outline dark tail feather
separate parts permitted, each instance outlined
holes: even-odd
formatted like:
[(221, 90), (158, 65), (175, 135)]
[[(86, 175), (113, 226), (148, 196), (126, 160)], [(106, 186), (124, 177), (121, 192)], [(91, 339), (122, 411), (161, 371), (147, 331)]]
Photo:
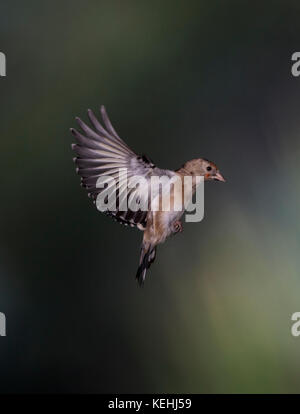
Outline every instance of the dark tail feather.
[(156, 253), (156, 246), (146, 246), (142, 243), (141, 252), (139, 266), (137, 271), (136, 278), (140, 286), (142, 286), (145, 280), (147, 270), (151, 265), (155, 259)]

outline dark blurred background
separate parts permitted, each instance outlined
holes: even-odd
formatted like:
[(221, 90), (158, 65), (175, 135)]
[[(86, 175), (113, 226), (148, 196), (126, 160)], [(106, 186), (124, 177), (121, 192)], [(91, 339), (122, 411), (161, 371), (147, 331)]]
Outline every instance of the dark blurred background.
[[(291, 75), (291, 54), (300, 50), (300, 1), (243, 1), (181, 0), (139, 1), (121, 0), (99, 1), (12, 1), (0, 4), (0, 50), (7, 55), (7, 78), (0, 78), (1, 183), (0, 248), (0, 309), (7, 317), (7, 337), (0, 337), (0, 392), (6, 392), (163, 393), (300, 392), (300, 340), (291, 336), (291, 314), (300, 310), (299, 234), (300, 79)], [(139, 289), (134, 279), (138, 261), (141, 232), (123, 227), (97, 212), (81, 187), (72, 162), (70, 127), (75, 125), (74, 118), (77, 114), (85, 119), (87, 107), (97, 111), (100, 104), (105, 104), (113, 124), (123, 139), (138, 153), (147, 153), (160, 167), (177, 168), (188, 159), (202, 156), (215, 161), (227, 180), (227, 184), (211, 183), (205, 186), (205, 219), (199, 224), (186, 223), (184, 233), (173, 238), (159, 248), (157, 260), (150, 271), (144, 289)]]

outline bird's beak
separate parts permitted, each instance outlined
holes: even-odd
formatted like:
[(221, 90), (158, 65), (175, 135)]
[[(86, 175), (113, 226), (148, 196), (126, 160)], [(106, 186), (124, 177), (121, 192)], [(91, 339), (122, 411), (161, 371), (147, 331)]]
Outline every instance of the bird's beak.
[(225, 178), (218, 172), (212, 177), (215, 179), (215, 180), (223, 182), (226, 182)]

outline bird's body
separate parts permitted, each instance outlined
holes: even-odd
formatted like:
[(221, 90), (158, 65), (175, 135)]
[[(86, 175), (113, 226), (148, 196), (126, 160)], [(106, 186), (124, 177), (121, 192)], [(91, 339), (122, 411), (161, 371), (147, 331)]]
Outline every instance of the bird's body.
[[(71, 133), (76, 137), (77, 143), (71, 146), (78, 156), (74, 159), (83, 187), (87, 188), (89, 196), (93, 199), (95, 204), (106, 194), (104, 211), (123, 224), (138, 228), (144, 232), (138, 271), (136, 277), (141, 285), (144, 281), (147, 270), (155, 258), (157, 245), (164, 242), (171, 235), (182, 231), (182, 225), (180, 220), (197, 187), (197, 177), (203, 177), (205, 181), (210, 180), (225, 181), (214, 163), (202, 158), (194, 159), (187, 162), (178, 171), (165, 170), (157, 167), (145, 156), (139, 156), (134, 153), (117, 134), (111, 124), (103, 105), (101, 111), (106, 130), (100, 123), (92, 111), (88, 109), (88, 115), (94, 130), (89, 127), (77, 117), (76, 119), (84, 134), (84, 135), (72, 128)], [(105, 187), (99, 182), (104, 178), (108, 178), (112, 181)], [(153, 186), (153, 179), (162, 180), (158, 186)], [(185, 177), (190, 178), (190, 186), (185, 185)], [(168, 200), (167, 209), (164, 200)], [(128, 208), (123, 208), (124, 202)]]
[(170, 208), (165, 212), (162, 206), (162, 199), (161, 194), (157, 195), (154, 201), (154, 211), (149, 210), (147, 217), (147, 225), (144, 231), (144, 239), (156, 245), (162, 243), (171, 235), (178, 232), (181, 229), (174, 228), (174, 224), (179, 222), (180, 219), (184, 213), (184, 206), (188, 204), (192, 197), (195, 190), (195, 186), (188, 191), (188, 189), (184, 187), (181, 174), (178, 170), (174, 175), (174, 184), (171, 188), (168, 194), (163, 194), (167, 197), (169, 197)]

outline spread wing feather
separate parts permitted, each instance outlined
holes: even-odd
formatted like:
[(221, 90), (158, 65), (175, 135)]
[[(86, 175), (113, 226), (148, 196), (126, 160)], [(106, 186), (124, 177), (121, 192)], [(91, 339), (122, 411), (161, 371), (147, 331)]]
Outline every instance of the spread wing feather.
[[(159, 176), (166, 175), (170, 177), (175, 173), (171, 171), (157, 168), (146, 156), (139, 156), (132, 151), (122, 139), (118, 136), (109, 119), (104, 106), (101, 106), (100, 110), (105, 128), (99, 122), (92, 110), (88, 109), (88, 115), (92, 128), (90, 127), (79, 118), (75, 118), (82, 132), (72, 128), (70, 129), (76, 140), (76, 144), (71, 145), (77, 156), (73, 159), (76, 165), (76, 171), (81, 177), (81, 185), (87, 189), (89, 197), (92, 198), (95, 205), (98, 196), (105, 189), (111, 186), (112, 194), (116, 196), (116, 204), (113, 209), (108, 206), (105, 212), (119, 222), (126, 225), (135, 226), (142, 230), (146, 229), (147, 217), (147, 211), (142, 211), (145, 209), (129, 209), (133, 200), (139, 200), (143, 206), (149, 207), (150, 191), (150, 178), (154, 175)], [(143, 184), (128, 188), (127, 184), (127, 180), (136, 176), (143, 177)], [(114, 182), (103, 188), (97, 187), (98, 179), (104, 177), (114, 178)], [(129, 208), (125, 212), (120, 207), (125, 200)]]

